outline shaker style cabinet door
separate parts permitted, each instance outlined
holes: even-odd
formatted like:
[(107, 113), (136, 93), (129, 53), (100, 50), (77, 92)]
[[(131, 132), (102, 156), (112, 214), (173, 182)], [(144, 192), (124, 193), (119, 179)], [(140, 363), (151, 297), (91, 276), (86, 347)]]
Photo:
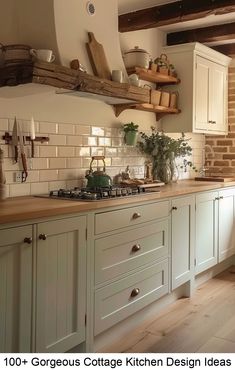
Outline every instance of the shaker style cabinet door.
[(235, 202), (234, 204), (235, 198), (235, 189), (228, 189), (219, 191), (219, 232), (218, 230), (219, 238), (219, 257), (218, 262), (221, 262), (235, 253), (234, 236), (234, 212)]
[(194, 251), (195, 225), (194, 227), (195, 215), (195, 205), (194, 196), (190, 196), (188, 197), (184, 197), (172, 200), (172, 290), (185, 283), (191, 279), (193, 272)]
[(202, 194), (196, 195), (196, 245), (195, 260), (196, 258), (195, 270), (196, 274), (200, 273), (217, 264), (218, 250), (218, 226), (217, 228), (218, 220), (218, 192), (206, 192)]
[(204, 131), (208, 130), (210, 125), (209, 120), (209, 106), (210, 96), (209, 98), (210, 70), (211, 62), (199, 56), (196, 56), (195, 84), (195, 97), (194, 101), (195, 107), (195, 129)]
[(32, 315), (31, 316), (32, 303), (32, 226), (19, 227), (0, 230), (0, 352), (15, 352), (31, 352), (31, 325)]
[(85, 321), (86, 261), (85, 257), (86, 241), (86, 216), (80, 216), (66, 219), (39, 223), (37, 227), (37, 281), (36, 304), (36, 352), (65, 352), (79, 344), (85, 340)]

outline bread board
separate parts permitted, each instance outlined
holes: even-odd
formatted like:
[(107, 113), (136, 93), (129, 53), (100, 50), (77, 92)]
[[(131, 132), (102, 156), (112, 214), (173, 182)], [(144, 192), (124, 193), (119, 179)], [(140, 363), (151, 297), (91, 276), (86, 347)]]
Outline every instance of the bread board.
[(228, 182), (235, 181), (235, 178), (233, 177), (229, 177), (213, 176), (206, 176), (202, 177), (195, 177), (195, 180), (198, 181), (207, 181), (224, 182)]

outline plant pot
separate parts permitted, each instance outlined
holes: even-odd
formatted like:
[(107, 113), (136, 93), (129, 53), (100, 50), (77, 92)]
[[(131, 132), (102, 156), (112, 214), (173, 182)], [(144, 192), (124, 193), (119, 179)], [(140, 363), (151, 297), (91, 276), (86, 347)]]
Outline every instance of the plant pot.
[(136, 131), (128, 131), (130, 132), (126, 132), (124, 137), (125, 143), (126, 145), (131, 146), (135, 146), (137, 142), (137, 140), (138, 132)]

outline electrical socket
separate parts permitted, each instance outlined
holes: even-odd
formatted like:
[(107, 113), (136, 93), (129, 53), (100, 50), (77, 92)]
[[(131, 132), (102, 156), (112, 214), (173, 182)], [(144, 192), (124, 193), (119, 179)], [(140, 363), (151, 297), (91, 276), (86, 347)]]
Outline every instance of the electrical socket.
[(20, 172), (15, 172), (15, 182), (17, 183), (21, 183), (22, 181), (22, 173)]

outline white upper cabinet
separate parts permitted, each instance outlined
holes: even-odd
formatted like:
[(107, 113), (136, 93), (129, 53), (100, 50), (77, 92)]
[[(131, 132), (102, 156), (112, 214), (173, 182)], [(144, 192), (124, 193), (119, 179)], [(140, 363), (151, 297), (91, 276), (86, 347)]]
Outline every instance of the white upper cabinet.
[(165, 116), (162, 120), (164, 132), (192, 132), (197, 133), (226, 134), (228, 130), (227, 112), (228, 110), (228, 83), (227, 79), (228, 73), (228, 66), (231, 59), (226, 56), (203, 45), (198, 43), (190, 43), (174, 46), (167, 47), (163, 49), (167, 55), (171, 63), (174, 64), (182, 83), (177, 86), (179, 94), (179, 106), (181, 109), (181, 114), (176, 116)]

